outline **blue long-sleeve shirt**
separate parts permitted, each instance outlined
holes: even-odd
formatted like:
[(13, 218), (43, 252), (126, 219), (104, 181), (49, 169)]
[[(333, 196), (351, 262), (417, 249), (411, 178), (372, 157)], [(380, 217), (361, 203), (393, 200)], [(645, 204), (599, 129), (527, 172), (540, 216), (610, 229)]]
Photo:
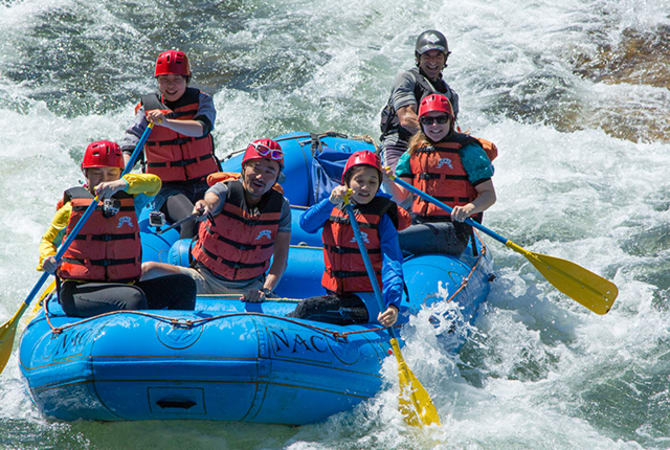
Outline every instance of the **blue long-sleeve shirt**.
[[(389, 216), (385, 214), (381, 219), (378, 228), (382, 260), (382, 296), (386, 307), (393, 305), (399, 309), (403, 291), (403, 277), (402, 266), (403, 258), (399, 243), (397, 230)], [(312, 206), (303, 213), (300, 219), (300, 225), (303, 230), (310, 233), (315, 232), (327, 222), (335, 206), (327, 198)]]

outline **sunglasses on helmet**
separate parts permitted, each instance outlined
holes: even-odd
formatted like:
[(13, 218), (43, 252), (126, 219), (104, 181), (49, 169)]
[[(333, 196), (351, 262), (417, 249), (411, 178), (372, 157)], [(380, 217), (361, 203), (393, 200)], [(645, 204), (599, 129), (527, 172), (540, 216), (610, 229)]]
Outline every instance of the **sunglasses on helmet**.
[(260, 156), (268, 156), (274, 160), (280, 160), (283, 158), (283, 154), (282, 150), (272, 149), (265, 145), (260, 143), (252, 143), (249, 145), (252, 145), (256, 151)]
[(420, 117), (420, 122), (425, 125), (438, 124), (443, 124), (447, 123), (450, 117), (447, 115), (440, 115), (438, 116), (425, 116), (421, 118)]

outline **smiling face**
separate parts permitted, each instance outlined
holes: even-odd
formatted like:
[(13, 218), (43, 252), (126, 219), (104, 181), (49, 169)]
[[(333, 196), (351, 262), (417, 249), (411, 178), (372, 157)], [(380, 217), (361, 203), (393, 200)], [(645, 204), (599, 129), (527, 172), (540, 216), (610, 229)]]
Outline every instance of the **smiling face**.
[(165, 100), (170, 102), (174, 102), (180, 99), (184, 94), (188, 85), (186, 78), (181, 75), (170, 74), (166, 75), (159, 75), (157, 78), (159, 90)]
[(351, 169), (351, 174), (348, 181), (347, 186), (353, 190), (352, 199), (359, 204), (367, 204), (373, 200), (380, 186), (379, 172), (374, 168), (370, 166), (359, 166)]
[(439, 111), (431, 111), (420, 118), (422, 129), (425, 135), (433, 142), (438, 142), (444, 138), (451, 130), (451, 117)]
[(259, 202), (262, 196), (270, 190), (276, 182), (280, 170), (280, 166), (278, 162), (270, 159), (255, 159), (244, 163), (242, 181), (246, 194), (248, 203), (255, 204)]
[(418, 63), (419, 67), (428, 78), (432, 80), (437, 80), (445, 66), (446, 62), (445, 54), (438, 50), (430, 50), (420, 55)]

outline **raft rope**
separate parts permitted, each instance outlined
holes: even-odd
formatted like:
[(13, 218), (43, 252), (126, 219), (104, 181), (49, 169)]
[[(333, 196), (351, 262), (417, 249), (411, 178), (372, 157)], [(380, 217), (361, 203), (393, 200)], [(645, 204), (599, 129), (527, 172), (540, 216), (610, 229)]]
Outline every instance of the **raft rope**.
[[(298, 140), (302, 139), (307, 141), (299, 142), (301, 146), (308, 142), (313, 142), (319, 150), (321, 139), (328, 137), (333, 137), (337, 138), (359, 140), (373, 145), (377, 150), (378, 148), (374, 138), (368, 135), (360, 135), (348, 136), (345, 134), (330, 130), (322, 133), (313, 133), (282, 137), (273, 139), (277, 142), (288, 140)], [(244, 153), (246, 150), (246, 146), (244, 149), (236, 150), (226, 155), (226, 160), (238, 154)]]
[[(157, 314), (134, 310), (123, 310), (113, 311), (82, 319), (59, 327), (54, 326), (50, 319), (51, 315), (48, 306), (50, 296), (41, 300), (45, 313), (45, 318), (53, 334), (57, 335), (68, 329), (91, 321), (106, 316), (122, 314), (128, 314), (148, 317), (163, 322), (168, 323), (176, 328), (192, 328), (196, 326), (201, 326), (209, 322), (222, 319), (239, 316), (255, 316), (273, 318), (297, 325), (326, 334), (331, 335), (335, 340), (341, 339), (346, 343), (348, 335), (385, 331), (384, 327), (369, 328), (360, 330), (341, 332), (324, 328), (286, 317), (262, 313), (252, 312), (245, 312), (221, 314), (210, 317), (192, 320), (169, 317)], [(474, 274), (477, 268), (481, 263), (487, 251), (486, 245), (480, 240), (482, 246), (476, 261), (468, 275), (464, 277), (459, 288), (445, 301), (449, 304), (467, 285)], [(401, 328), (397, 324), (394, 328)]]
[(367, 329), (353, 332), (348, 332), (342, 333), (338, 331), (319, 327), (286, 317), (262, 313), (250, 312), (228, 313), (194, 320), (177, 318), (170, 317), (157, 314), (134, 310), (123, 310), (113, 311), (82, 319), (59, 327), (54, 326), (51, 322), (47, 302), (44, 302), (45, 316), (47, 322), (55, 335), (62, 333), (63, 331), (106, 316), (124, 314), (148, 317), (158, 321), (168, 323), (175, 328), (182, 328), (187, 329), (202, 325), (217, 320), (240, 316), (257, 316), (277, 319), (331, 335), (335, 340), (340, 339), (346, 342), (349, 334), (365, 332), (383, 331), (384, 328)]

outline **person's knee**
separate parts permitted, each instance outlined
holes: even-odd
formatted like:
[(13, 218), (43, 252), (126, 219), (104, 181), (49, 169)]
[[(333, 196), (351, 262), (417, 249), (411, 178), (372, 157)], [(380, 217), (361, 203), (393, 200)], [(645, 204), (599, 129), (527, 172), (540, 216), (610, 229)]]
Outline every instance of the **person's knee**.
[(320, 299), (320, 298), (311, 297), (311, 298), (302, 299), (296, 306), (295, 310), (286, 315), (289, 317), (298, 318), (308, 318), (317, 309)]
[(119, 309), (128, 310), (137, 310), (148, 309), (148, 305), (146, 297), (144, 293), (141, 289), (136, 287), (132, 287), (132, 289), (128, 289), (127, 293), (124, 293), (122, 300), (122, 304)]
[(195, 280), (187, 275), (179, 274), (173, 276), (175, 285), (178, 286), (177, 301), (172, 306), (173, 309), (194, 310), (195, 306), (197, 290), (197, 286)]
[(192, 213), (193, 207), (193, 203), (183, 194), (179, 194), (171, 196), (167, 199), (166, 204), (167, 213), (172, 222), (175, 222), (181, 219), (186, 217)]
[(141, 265), (141, 272), (140, 279), (143, 280), (151, 278), (152, 272), (154, 272), (156, 268), (156, 263), (152, 261), (148, 261), (150, 262), (143, 262)]
[(150, 280), (144, 280), (139, 283), (146, 295), (149, 309), (162, 309), (193, 310), (195, 307), (197, 288), (196, 283), (191, 276), (183, 274), (173, 274)]

